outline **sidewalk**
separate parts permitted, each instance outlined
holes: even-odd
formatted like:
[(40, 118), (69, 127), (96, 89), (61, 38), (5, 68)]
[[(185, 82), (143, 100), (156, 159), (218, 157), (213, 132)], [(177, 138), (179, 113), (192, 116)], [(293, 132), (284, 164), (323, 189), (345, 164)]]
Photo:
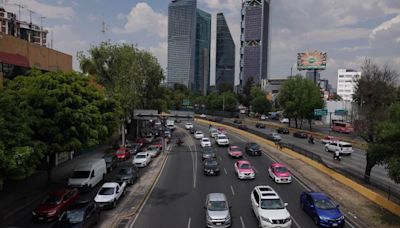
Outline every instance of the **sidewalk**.
[(68, 178), (76, 164), (82, 161), (94, 158), (101, 158), (109, 145), (103, 145), (88, 151), (83, 152), (72, 159), (53, 168), (52, 175), (52, 181), (49, 187), (47, 184), (47, 172), (43, 170), (36, 171), (32, 176), (25, 180), (11, 181), (5, 181), (4, 188), (0, 193), (0, 227), (13, 215), (17, 213), (24, 208), (34, 203), (37, 203), (44, 198), (49, 191), (58, 187), (65, 186)]

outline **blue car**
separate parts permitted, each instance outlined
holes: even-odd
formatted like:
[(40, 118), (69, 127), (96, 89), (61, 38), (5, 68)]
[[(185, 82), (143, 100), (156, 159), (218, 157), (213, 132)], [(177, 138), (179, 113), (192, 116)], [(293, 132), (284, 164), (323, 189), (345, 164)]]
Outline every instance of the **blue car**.
[(343, 227), (345, 223), (345, 220), (343, 215), (339, 209), (339, 206), (334, 203), (326, 194), (318, 192), (303, 192), (300, 197), (300, 205), (303, 210), (312, 217), (315, 223), (316, 224), (322, 227)]

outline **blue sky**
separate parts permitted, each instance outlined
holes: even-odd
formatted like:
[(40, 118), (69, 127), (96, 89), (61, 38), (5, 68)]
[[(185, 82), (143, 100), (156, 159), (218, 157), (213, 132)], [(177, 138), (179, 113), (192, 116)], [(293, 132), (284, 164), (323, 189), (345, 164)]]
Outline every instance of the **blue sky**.
[[(328, 55), (327, 69), (321, 73), (321, 77), (328, 78), (335, 88), (338, 68), (351, 68), (359, 70), (363, 60), (367, 57), (372, 59), (379, 64), (388, 64), (393, 68), (400, 71), (400, 0), (394, 0), (272, 0), (271, 11), (271, 78), (284, 78), (289, 75), (291, 66), (295, 69), (296, 53), (315, 50), (327, 51)], [(76, 58), (76, 51), (87, 51), (92, 46), (104, 41), (136, 43), (139, 47), (150, 51), (157, 57), (161, 65), (165, 68), (167, 59), (167, 16), (169, 0), (113, 0), (69, 0), (0, 0), (1, 4), (9, 11), (18, 12), (18, 8), (15, 3), (24, 5), (34, 11), (33, 18), (34, 23), (40, 24), (40, 17), (44, 16), (43, 24), (50, 32), (48, 38), (53, 34), (53, 48), (71, 54), (74, 59), (74, 69), (79, 70)], [(239, 49), (241, 0), (198, 0), (198, 7), (213, 14), (213, 20), (217, 12), (223, 12)], [(214, 54), (215, 39), (212, 45), (211, 71), (212, 81), (214, 77)], [(21, 9), (21, 16), (23, 20), (29, 20), (29, 15), (26, 9)], [(105, 34), (101, 33), (103, 20), (107, 26)], [(215, 38), (215, 20), (212, 24), (213, 34), (211, 38)]]

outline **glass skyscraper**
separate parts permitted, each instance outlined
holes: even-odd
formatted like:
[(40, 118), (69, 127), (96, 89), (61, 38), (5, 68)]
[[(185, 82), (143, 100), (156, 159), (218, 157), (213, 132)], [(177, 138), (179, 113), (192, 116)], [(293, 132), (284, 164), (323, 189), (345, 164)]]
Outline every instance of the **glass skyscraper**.
[(222, 90), (220, 86), (227, 85), (231, 86), (234, 90), (235, 74), (235, 45), (233, 39), (226, 21), (224, 16), (221, 12), (217, 14), (216, 39), (216, 67), (215, 84), (218, 91)]
[(170, 87), (177, 83), (182, 84), (190, 88), (194, 85), (195, 63), (196, 23), (197, 7), (197, 0), (174, 0), (169, 4), (168, 11), (168, 51), (167, 82)]
[(241, 46), (240, 55), (240, 82), (242, 89), (248, 79), (252, 78), (255, 85), (260, 85), (262, 79), (268, 79), (269, 69), (269, 34), (270, 0), (242, 0)]
[(192, 91), (196, 91), (203, 95), (207, 95), (209, 89), (210, 73), (210, 55), (211, 33), (211, 16), (210, 14), (199, 9), (198, 8), (196, 14), (197, 18), (196, 33), (195, 56), (195, 71), (193, 84), (190, 87)]

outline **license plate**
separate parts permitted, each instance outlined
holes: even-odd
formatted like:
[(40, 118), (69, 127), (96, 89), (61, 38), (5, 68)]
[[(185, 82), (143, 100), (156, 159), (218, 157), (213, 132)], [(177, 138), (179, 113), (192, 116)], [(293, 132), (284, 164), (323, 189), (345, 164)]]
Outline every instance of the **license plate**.
[(332, 226), (334, 226), (334, 227), (339, 225), (337, 223), (333, 223)]
[(215, 172), (211, 171), (210, 170), (210, 174), (213, 174)]
[(222, 223), (216, 223), (216, 225), (222, 225)]

